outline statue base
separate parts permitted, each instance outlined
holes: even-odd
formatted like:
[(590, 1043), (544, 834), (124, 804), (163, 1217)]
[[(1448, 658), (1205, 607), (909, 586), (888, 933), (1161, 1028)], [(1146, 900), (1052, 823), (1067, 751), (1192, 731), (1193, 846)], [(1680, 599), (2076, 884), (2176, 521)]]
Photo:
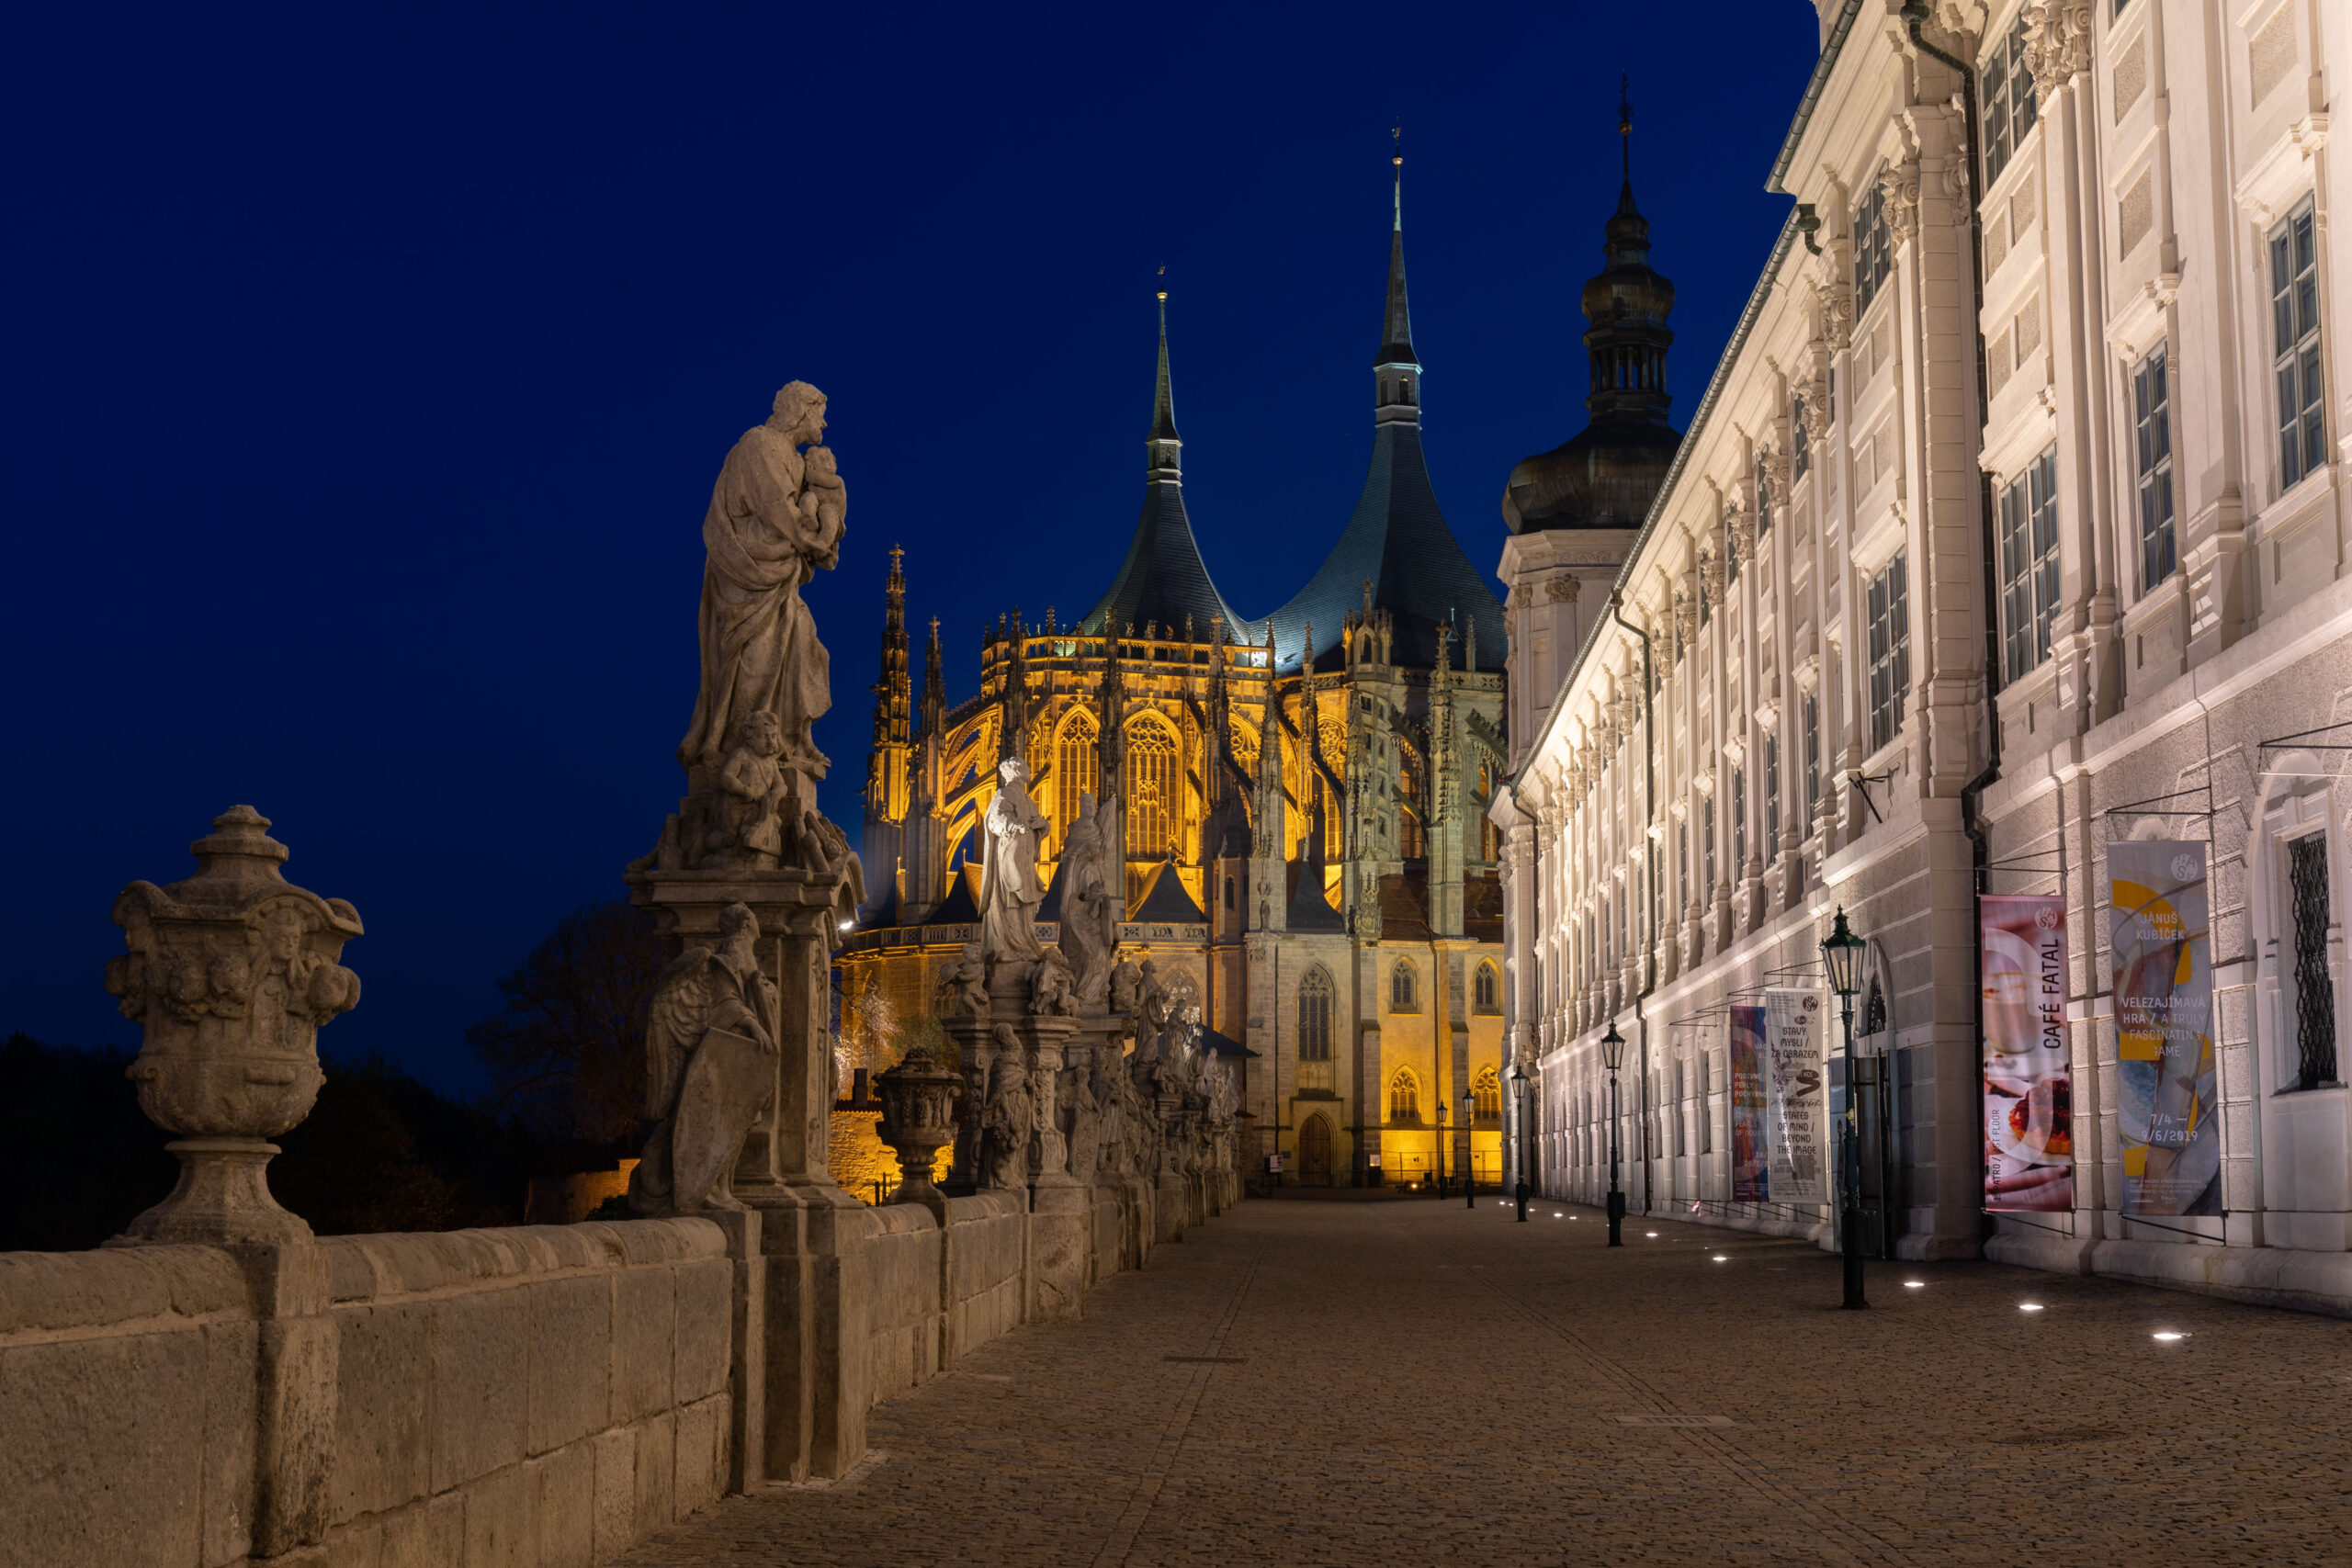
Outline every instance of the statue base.
[(266, 1166), (279, 1151), (277, 1146), (255, 1137), (185, 1138), (166, 1145), (181, 1166), (175, 1188), (163, 1201), (137, 1216), (110, 1245), (167, 1243), (224, 1246), (280, 1245), (311, 1241), (314, 1235), (308, 1224), (278, 1204), (266, 1185)]

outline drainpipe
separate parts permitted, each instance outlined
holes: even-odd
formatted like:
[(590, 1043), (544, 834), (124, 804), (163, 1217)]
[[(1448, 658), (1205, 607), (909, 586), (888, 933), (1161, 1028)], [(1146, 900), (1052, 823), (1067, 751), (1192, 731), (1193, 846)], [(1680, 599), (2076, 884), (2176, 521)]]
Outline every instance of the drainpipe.
[(1612, 588), (1610, 609), (1617, 624), (1640, 640), (1643, 651), (1642, 691), (1645, 735), (1645, 861), (1648, 888), (1647, 927), (1645, 946), (1645, 983), (1634, 1004), (1641, 1044), (1641, 1098), (1644, 1136), (1643, 1183), (1644, 1213), (1651, 1212), (1651, 1185), (1648, 1117), (1650, 1083), (1647, 1024), (1644, 1005), (1658, 986), (1657, 945), (1660, 938), (1658, 844), (1647, 829), (1655, 826), (1655, 732), (1652, 711), (1653, 675), (1651, 640), (1647, 633), (1623, 617), (1622, 590)]
[[(1963, 828), (1971, 842), (1974, 889), (1981, 897), (1989, 888), (1989, 848), (1987, 831), (1978, 810), (1984, 790), (2000, 778), (2001, 739), (1995, 702), (2002, 684), (1998, 619), (1997, 527), (1991, 475), (1978, 472), (1982, 517), (1984, 612), (1987, 764), (1963, 789), (1961, 795)], [(1902, 13), (1911, 42), (1921, 51), (1956, 73), (1962, 80), (1967, 147), (1973, 298), (1976, 319), (1976, 381), (1981, 431), (1989, 423), (1985, 342), (1983, 333), (1984, 288), (1977, 78), (1964, 62), (1923, 39), (1920, 28), (1929, 11), (1925, 0), (1905, 0)], [(1983, 923), (1972, 908), (1972, 948), (1974, 957), (1973, 1007), (1978, 1080), (1982, 1082), (1984, 1028)]]

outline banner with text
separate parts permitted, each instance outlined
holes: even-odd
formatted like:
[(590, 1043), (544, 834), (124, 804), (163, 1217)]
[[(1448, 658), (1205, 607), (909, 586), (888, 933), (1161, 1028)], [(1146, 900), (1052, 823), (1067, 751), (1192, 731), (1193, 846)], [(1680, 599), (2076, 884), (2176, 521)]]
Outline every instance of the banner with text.
[(1822, 1057), (1823, 996), (1817, 989), (1767, 988), (1765, 1086), (1769, 1189), (1771, 1201), (1812, 1205), (1829, 1201), (1825, 1170), (1826, 1099)]
[(1734, 1006), (1729, 1010), (1729, 1070), (1730, 1074), (1733, 1201), (1762, 1203), (1770, 1199), (1766, 1122), (1766, 1031), (1764, 1008)]
[(1985, 1208), (1994, 1212), (2062, 1212), (2073, 1208), (2074, 1189), (2071, 1136), (2071, 1071), (2064, 1021), (2067, 951), (2064, 898), (2046, 896), (1984, 896), (1979, 900), (1984, 1041), (1982, 1098)]
[(2209, 905), (2204, 843), (2192, 841), (2118, 841), (2109, 844), (2113, 998), (2118, 1040), (2117, 1115), (2123, 1156), (2123, 1214), (2156, 1216), (2217, 1215), (2222, 1213), (2216, 1056), (2211, 1037)]

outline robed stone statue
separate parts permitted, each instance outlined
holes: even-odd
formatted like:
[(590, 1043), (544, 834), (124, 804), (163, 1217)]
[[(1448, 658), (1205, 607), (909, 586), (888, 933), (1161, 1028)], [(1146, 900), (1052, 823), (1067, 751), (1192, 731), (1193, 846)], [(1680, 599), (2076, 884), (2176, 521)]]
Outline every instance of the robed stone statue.
[(1035, 935), (1035, 918), (1044, 895), (1037, 870), (1038, 836), (1048, 825), (1028, 793), (1028, 769), (1022, 760), (1014, 756), (999, 763), (1000, 784), (985, 816), (986, 844), (982, 887), (981, 949), (989, 964), (1004, 962), (1035, 963), (1044, 951)]
[(752, 910), (739, 902), (721, 911), (718, 946), (693, 945), (665, 971), (648, 1007), (646, 1116), (659, 1122), (630, 1178), (630, 1200), (640, 1213), (684, 1213), (742, 1208), (729, 1190), (729, 1178), (751, 1129), (775, 1099), (780, 1013), (779, 989), (760, 969), (755, 951), (760, 927)]

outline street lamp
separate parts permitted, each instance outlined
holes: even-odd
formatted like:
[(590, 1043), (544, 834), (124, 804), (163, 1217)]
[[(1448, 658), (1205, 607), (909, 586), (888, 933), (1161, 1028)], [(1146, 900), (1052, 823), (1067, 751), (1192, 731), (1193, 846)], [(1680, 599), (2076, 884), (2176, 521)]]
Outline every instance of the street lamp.
[(1832, 933), (1819, 944), (1831, 987), (1840, 998), (1844, 1036), (1846, 1105), (1842, 1139), (1844, 1169), (1842, 1188), (1841, 1247), (1843, 1265), (1844, 1309), (1865, 1308), (1862, 1254), (1860, 1249), (1861, 1203), (1859, 1163), (1858, 1105), (1853, 1034), (1853, 999), (1859, 989), (1866, 941), (1850, 931), (1841, 906), (1836, 914)]
[(1466, 1089), (1461, 1098), (1461, 1123), (1464, 1133), (1465, 1148), (1463, 1165), (1465, 1192), (1465, 1207), (1475, 1208), (1475, 1099), (1473, 1091)]
[(1517, 1151), (1520, 1156), (1515, 1186), (1518, 1222), (1527, 1221), (1531, 1185), (1529, 1175), (1532, 1156), (1532, 1151), (1531, 1080), (1522, 1065), (1515, 1062), (1511, 1072), (1516, 1111)]
[(1607, 1197), (1608, 1247), (1622, 1247), (1622, 1223), (1625, 1211), (1625, 1200), (1620, 1185), (1618, 1076), (1627, 1041), (1617, 1032), (1613, 1020), (1600, 1043), (1605, 1065), (1610, 1077), (1610, 1126), (1609, 1134), (1610, 1186)]
[(1442, 1200), (1446, 1182), (1447, 1145), (1447, 1108), (1441, 1092), (1436, 1097), (1437, 1136), (1436, 1141), (1436, 1196)]

